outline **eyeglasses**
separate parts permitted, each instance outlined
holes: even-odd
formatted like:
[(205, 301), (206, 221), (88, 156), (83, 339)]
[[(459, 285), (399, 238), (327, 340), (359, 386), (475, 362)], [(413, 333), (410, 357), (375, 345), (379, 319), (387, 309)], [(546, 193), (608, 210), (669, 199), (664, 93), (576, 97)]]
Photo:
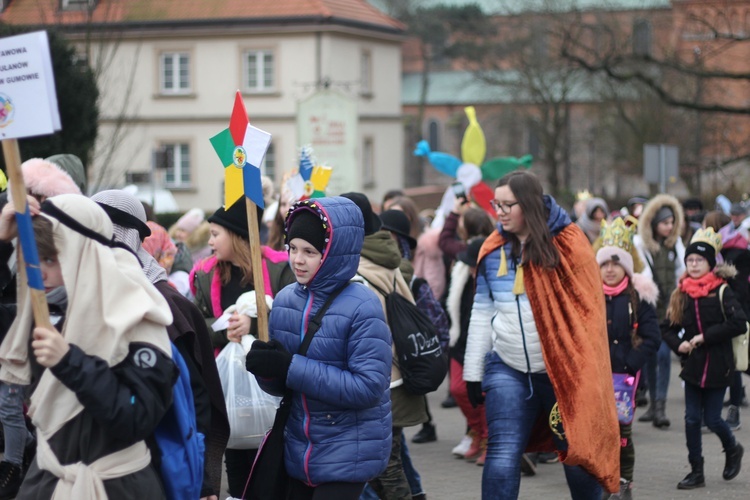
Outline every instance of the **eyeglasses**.
[(505, 214), (509, 214), (514, 206), (520, 202), (507, 203), (499, 202), (496, 200), (491, 200), (490, 203), (492, 207), (496, 212), (499, 210)]
[(685, 260), (686, 264), (691, 265), (698, 265), (706, 261), (707, 260), (701, 257), (700, 257), (698, 258), (689, 258)]

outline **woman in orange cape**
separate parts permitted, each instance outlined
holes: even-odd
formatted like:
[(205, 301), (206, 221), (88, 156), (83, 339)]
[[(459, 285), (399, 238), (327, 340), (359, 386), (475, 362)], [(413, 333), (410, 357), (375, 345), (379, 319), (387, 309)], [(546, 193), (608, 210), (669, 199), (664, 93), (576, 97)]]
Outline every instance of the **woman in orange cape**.
[(606, 317), (598, 266), (587, 238), (550, 196), (545, 196), (537, 178), (529, 172), (514, 172), (502, 178), (495, 189), (494, 207), (498, 213), (499, 227), (482, 246), (477, 271), (477, 288), (469, 329), (464, 368), (468, 394), (473, 404), (481, 404), (485, 398), (489, 435), (487, 459), (483, 475), (483, 499), (517, 499), (520, 480), (520, 459), (523, 451), (558, 451), (563, 462), (570, 491), (574, 499), (600, 499), (604, 488), (612, 493), (619, 490), (619, 440), (607, 340)]

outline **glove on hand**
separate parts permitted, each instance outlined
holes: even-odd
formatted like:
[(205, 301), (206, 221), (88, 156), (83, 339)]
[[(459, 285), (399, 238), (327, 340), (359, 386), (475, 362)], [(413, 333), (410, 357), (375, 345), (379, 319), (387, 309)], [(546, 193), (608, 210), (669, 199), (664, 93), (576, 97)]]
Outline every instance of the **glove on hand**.
[(466, 381), (467, 394), (468, 398), (473, 408), (476, 408), (480, 405), (484, 403), (485, 399), (482, 389), (482, 382), (476, 382)]
[(285, 380), (292, 360), (292, 354), (287, 351), (281, 343), (274, 339), (268, 342), (257, 341), (253, 342), (250, 352), (246, 355), (246, 369), (258, 377), (267, 378), (275, 378)]

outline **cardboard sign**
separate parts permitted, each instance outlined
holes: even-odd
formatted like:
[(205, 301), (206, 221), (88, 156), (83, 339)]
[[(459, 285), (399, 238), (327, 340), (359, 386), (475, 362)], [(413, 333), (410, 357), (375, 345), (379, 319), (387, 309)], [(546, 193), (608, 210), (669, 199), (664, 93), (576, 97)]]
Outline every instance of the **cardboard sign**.
[(60, 119), (56, 94), (47, 34), (44, 30), (0, 39), (0, 140), (13, 139), (51, 134), (61, 129)]

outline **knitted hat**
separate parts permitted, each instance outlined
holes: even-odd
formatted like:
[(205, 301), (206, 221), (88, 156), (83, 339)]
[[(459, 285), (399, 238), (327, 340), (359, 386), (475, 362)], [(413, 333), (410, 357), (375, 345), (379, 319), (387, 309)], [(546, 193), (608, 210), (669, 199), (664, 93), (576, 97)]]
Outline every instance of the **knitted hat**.
[(80, 158), (72, 154), (56, 154), (45, 159), (45, 160), (54, 164), (69, 175), (79, 188), (84, 195), (86, 192), (86, 184), (87, 182), (85, 168)]
[(722, 249), (722, 239), (721, 235), (714, 232), (713, 228), (698, 229), (693, 236), (690, 244), (685, 251), (685, 263), (689, 255), (693, 254), (697, 254), (705, 258), (709, 262), (709, 266), (712, 270), (716, 265), (716, 254)]
[[(236, 202), (227, 210), (222, 207), (215, 211), (213, 215), (208, 218), (208, 222), (217, 224), (240, 236), (245, 239), (249, 239), (248, 224), (246, 204), (243, 197)], [(263, 209), (258, 206), (257, 211), (259, 228), (262, 226)]]
[(388, 210), (381, 213), (379, 217), (382, 222), (382, 229), (395, 233), (406, 239), (411, 249), (413, 250), (417, 247), (417, 242), (414, 238), (410, 236), (411, 225), (408, 218), (404, 212), (400, 210)]
[(730, 215), (746, 215), (747, 213), (747, 208), (741, 203), (733, 203), (730, 208)]
[(293, 217), (289, 224), (287, 240), (289, 242), (293, 239), (298, 238), (302, 239), (310, 244), (314, 247), (322, 254), (326, 247), (325, 236), (325, 230), (322, 225), (320, 217), (309, 210), (299, 210)]
[(664, 205), (657, 211), (651, 223), (655, 227), (658, 223), (663, 221), (671, 217), (675, 218), (674, 212), (670, 206)]
[(349, 199), (355, 203), (361, 211), (363, 215), (365, 236), (373, 234), (381, 229), (382, 224), (380, 219), (373, 211), (369, 200), (365, 194), (353, 192), (349, 192), (341, 195), (341, 196)]
[(205, 219), (205, 213), (199, 208), (192, 208), (176, 221), (176, 227), (185, 231), (188, 233), (192, 233)]

